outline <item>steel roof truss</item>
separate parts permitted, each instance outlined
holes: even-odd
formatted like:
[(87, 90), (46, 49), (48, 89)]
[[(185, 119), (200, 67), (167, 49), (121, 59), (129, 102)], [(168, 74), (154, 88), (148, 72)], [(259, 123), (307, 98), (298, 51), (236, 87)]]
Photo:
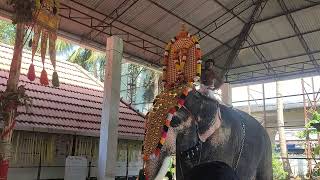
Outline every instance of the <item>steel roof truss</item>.
[[(290, 13), (286, 13), (286, 16), (295, 33), (298, 34), (298, 38), (302, 46), (307, 54), (309, 58), (312, 62), (314, 66), (317, 70), (320, 75), (320, 69), (319, 65), (315, 59), (315, 58), (312, 53), (311, 55), (311, 50), (308, 45), (303, 36), (302, 36), (300, 31), (291, 14)], [(288, 9), (284, 1), (282, 0), (278, 0), (278, 2), (280, 6), (284, 12), (288, 12)]]

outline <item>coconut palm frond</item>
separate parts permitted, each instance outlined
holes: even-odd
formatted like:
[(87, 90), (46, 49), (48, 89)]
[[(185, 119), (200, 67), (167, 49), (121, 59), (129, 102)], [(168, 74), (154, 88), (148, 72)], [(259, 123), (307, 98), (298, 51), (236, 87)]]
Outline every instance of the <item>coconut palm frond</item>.
[(56, 48), (57, 54), (62, 55), (70, 55), (70, 54), (76, 47), (76, 46), (68, 42), (64, 41), (60, 39), (57, 39), (56, 44)]

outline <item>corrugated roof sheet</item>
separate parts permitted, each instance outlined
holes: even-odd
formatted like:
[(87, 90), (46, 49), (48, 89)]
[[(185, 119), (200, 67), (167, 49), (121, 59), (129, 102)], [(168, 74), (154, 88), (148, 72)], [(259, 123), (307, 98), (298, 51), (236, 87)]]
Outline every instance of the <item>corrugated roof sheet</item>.
[[(77, 65), (64, 61), (57, 61), (57, 69), (61, 83), (59, 88), (55, 88), (48, 86), (41, 86), (38, 78), (33, 82), (29, 81), (26, 76), (29, 64), (31, 63), (30, 56), (30, 52), (24, 52), (20, 80), (19, 85), (25, 85), (26, 91), (33, 101), (33, 106), (30, 112), (25, 112), (25, 108), (21, 107), (17, 110), (21, 114), (17, 118), (17, 129), (28, 130), (36, 130), (56, 132), (83, 134), (93, 136), (99, 136), (100, 123), (103, 97), (103, 87), (89, 75)], [(144, 134), (144, 117), (138, 113), (130, 106), (121, 100), (119, 108), (119, 125), (118, 132), (120, 137), (125, 138), (131, 138), (142, 139)], [(12, 54), (12, 47), (4, 45), (0, 45), (0, 90), (5, 90)], [(39, 56), (36, 56), (35, 61), (34, 60), (37, 77), (39, 77), (42, 68)], [(48, 75), (52, 74), (51, 64), (46, 64)], [(47, 62), (51, 61), (47, 58)]]
[[(67, 18), (61, 18), (61, 22), (60, 29), (78, 37), (85, 43), (90, 42), (105, 45), (105, 39), (108, 34), (117, 35), (126, 40), (125, 47), (126, 53), (137, 56), (149, 62), (159, 63), (160, 56), (154, 54), (133, 45), (137, 38), (130, 37), (128, 40), (126, 35), (122, 35), (121, 29), (127, 31), (139, 38), (152, 42), (158, 46), (163, 47), (180, 30), (181, 22), (185, 21), (188, 28), (191, 33), (198, 33), (200, 28), (201, 39), (200, 44), (204, 54), (208, 57), (217, 57), (217, 64), (223, 66), (227, 60), (228, 54), (232, 51), (226, 51), (224, 56), (215, 55), (221, 51), (214, 51), (239, 34), (244, 26), (243, 19), (246, 23), (250, 18), (256, 1), (248, 0), (180, 0), (176, 1), (168, 0), (119, 0), (95, 0), (91, 1), (87, 0), (61, 0), (61, 2), (81, 11), (77, 13), (71, 12), (72, 17), (83, 17), (76, 20), (81, 22), (77, 23)], [(280, 6), (278, 0), (268, 0), (259, 19), (256, 23), (250, 35), (254, 43), (263, 44), (258, 47), (266, 59), (274, 62), (274, 58), (284, 58), (304, 51), (299, 40), (293, 37), (288, 39), (283, 37), (296, 35), (294, 31), (285, 15), (284, 11)], [(320, 50), (320, 45), (318, 42), (318, 32), (320, 28), (320, 10), (319, 2), (315, 3), (302, 0), (283, 0), (289, 11), (293, 11), (292, 16), (299, 29), (302, 33), (312, 31), (316, 31), (304, 36), (308, 45), (313, 50)], [(90, 20), (96, 18), (100, 21), (105, 20), (105, 15), (111, 14), (117, 7), (124, 2), (126, 3), (117, 11), (120, 13), (127, 9), (113, 24), (113, 28), (105, 27), (105, 34), (101, 33), (95, 38), (97, 31), (93, 31), (94, 37), (87, 37), (92, 30), (83, 24), (90, 25)], [(233, 67), (241, 66), (241, 72), (247, 71), (250, 74), (265, 66), (254, 52), (246, 56), (247, 60), (239, 55), (240, 62), (236, 61)], [(12, 9), (0, 1), (0, 7), (6, 12), (12, 12)], [(238, 83), (248, 80), (240, 77), (230, 83)], [(68, 16), (68, 11), (65, 9), (60, 11), (62, 16)], [(287, 73), (278, 74), (279, 76), (290, 75), (291, 71)], [(230, 69), (230, 73), (239, 72), (237, 70)], [(297, 67), (309, 60), (305, 58), (305, 62), (300, 62)], [(269, 63), (273, 66), (278, 66), (278, 63)], [(285, 60), (281, 60), (280, 65), (284, 65)], [(239, 16), (242, 20), (237, 19), (233, 14)], [(300, 69), (296, 74), (305, 72)], [(79, 5), (80, 2), (89, 8)], [(261, 65), (251, 66), (252, 63)], [(225, 13), (232, 8), (232, 12)], [(111, 22), (112, 20), (107, 18), (106, 21)], [(276, 41), (272, 43), (265, 43), (269, 41)], [(256, 81), (252, 77), (250, 81)], [(93, 23), (97, 25), (96, 19)], [(245, 42), (245, 47), (249, 44)], [(266, 80), (271, 78), (266, 76)], [(91, 16), (86, 18), (82, 16)], [(158, 7), (155, 3), (159, 3)]]

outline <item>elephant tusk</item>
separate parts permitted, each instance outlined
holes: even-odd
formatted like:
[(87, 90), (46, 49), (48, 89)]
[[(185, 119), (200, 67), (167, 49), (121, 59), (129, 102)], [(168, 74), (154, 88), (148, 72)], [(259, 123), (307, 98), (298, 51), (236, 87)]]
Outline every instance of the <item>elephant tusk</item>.
[(171, 164), (172, 157), (169, 156), (165, 158), (159, 171), (155, 179), (156, 180), (163, 180), (163, 179), (168, 171), (169, 167)]

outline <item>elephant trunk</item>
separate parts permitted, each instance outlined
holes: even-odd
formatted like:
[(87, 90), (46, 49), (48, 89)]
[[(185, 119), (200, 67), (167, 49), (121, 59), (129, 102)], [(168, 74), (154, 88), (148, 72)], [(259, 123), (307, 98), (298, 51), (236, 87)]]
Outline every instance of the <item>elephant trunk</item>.
[(147, 161), (147, 164), (146, 164), (148, 168), (146, 173), (147, 173), (148, 180), (163, 180), (170, 166), (172, 161), (170, 156), (160, 156), (159, 158), (152, 160)]
[(165, 142), (161, 150), (160, 156), (153, 159), (150, 159), (146, 161), (146, 169), (145, 167), (146, 174), (149, 180), (162, 180), (163, 178), (166, 174), (172, 161), (171, 160), (171, 156), (175, 153), (176, 149), (176, 135), (172, 128), (170, 128)]

